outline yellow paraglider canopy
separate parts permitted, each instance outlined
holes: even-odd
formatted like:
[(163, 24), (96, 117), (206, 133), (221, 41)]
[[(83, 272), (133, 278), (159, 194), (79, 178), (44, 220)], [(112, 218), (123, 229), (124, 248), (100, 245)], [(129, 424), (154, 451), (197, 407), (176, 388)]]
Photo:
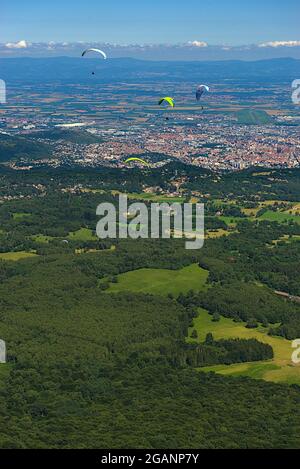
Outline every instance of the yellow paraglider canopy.
[(175, 107), (175, 103), (173, 98), (169, 97), (165, 97), (160, 99), (158, 104), (160, 105), (164, 103), (168, 104), (172, 107)]
[(125, 162), (125, 164), (132, 162), (138, 162), (143, 164), (148, 167), (150, 167), (149, 163), (144, 160), (140, 158), (134, 157), (130, 158), (128, 158)]

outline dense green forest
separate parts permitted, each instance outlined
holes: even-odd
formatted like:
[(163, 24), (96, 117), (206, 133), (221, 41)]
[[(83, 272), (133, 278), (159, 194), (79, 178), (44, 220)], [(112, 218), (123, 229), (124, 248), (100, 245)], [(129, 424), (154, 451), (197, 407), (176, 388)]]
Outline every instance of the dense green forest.
[(172, 162), (162, 167), (142, 170), (135, 168), (131, 169), (99, 168), (64, 168), (54, 169), (44, 166), (39, 167), (32, 171), (14, 171), (10, 169), (1, 168), (0, 175), (1, 184), (0, 189), (0, 194), (9, 194), (13, 196), (19, 193), (31, 193), (33, 184), (43, 184), (50, 190), (55, 190), (60, 187), (71, 187), (80, 186), (108, 190), (118, 189), (128, 193), (139, 193), (146, 187), (159, 187), (165, 191), (175, 192), (174, 181), (179, 178), (183, 180), (183, 188), (187, 194), (195, 190), (203, 195), (203, 200), (221, 198), (227, 200), (237, 199), (247, 204), (269, 199), (281, 201), (294, 201), (299, 202), (300, 182), (300, 169), (278, 169), (252, 168), (238, 172), (220, 174), (205, 169), (187, 165), (177, 162)]
[[(216, 175), (184, 168), (186, 178), (183, 200), (188, 200), (193, 187), (207, 196), (199, 199), (207, 204), (207, 231), (222, 230), (223, 235), (207, 239), (202, 250), (186, 251), (183, 240), (99, 240), (95, 235), (97, 205), (104, 200), (117, 204), (117, 195), (110, 190), (140, 192), (147, 186), (160, 186), (169, 194), (179, 169), (169, 165), (160, 176), (145, 172), (104, 170), (99, 171), (53, 170), (42, 168), (30, 172), (2, 170), (0, 174), (0, 337), (7, 342), (8, 363), (0, 366), (0, 448), (300, 448), (300, 387), (201, 372), (201, 368), (208, 365), (251, 362), (273, 359), (272, 347), (255, 339), (237, 339), (217, 340), (209, 333), (204, 341), (198, 341), (196, 329), (188, 342), (188, 333), (201, 307), (205, 307), (216, 321), (223, 316), (246, 322), (249, 327), (263, 326), (269, 334), (292, 339), (300, 336), (300, 305), (295, 301), (277, 296), (274, 289), (299, 297), (300, 224), (293, 220), (279, 222), (246, 216), (243, 209), (252, 209), (265, 200), (299, 201), (299, 171), (273, 171), (274, 185), (256, 198), (267, 176), (254, 176), (252, 171), (218, 176), (219, 183), (215, 183)], [(183, 294), (163, 296), (132, 292), (110, 294), (106, 287), (117, 280), (119, 274), (143, 268), (177, 270), (195, 263), (209, 271), (207, 288)], [(229, 198), (240, 200), (234, 208), (228, 205)], [(248, 181), (248, 195), (243, 189), (242, 180)], [(234, 227), (229, 217), (234, 217)]]

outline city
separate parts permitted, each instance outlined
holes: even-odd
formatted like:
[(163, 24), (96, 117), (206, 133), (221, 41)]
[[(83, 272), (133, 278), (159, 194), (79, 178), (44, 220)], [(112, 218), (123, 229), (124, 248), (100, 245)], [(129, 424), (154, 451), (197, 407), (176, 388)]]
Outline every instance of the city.
[[(251, 86), (234, 83), (229, 86), (225, 84), (210, 84), (211, 92), (205, 95), (201, 103), (193, 102), (195, 83), (184, 83), (176, 86), (172, 83), (156, 84), (143, 83), (121, 86), (104, 84), (76, 85), (55, 85), (55, 91), (48, 85), (29, 85), (11, 90), (7, 104), (0, 108), (0, 132), (31, 138), (51, 145), (51, 157), (30, 162), (30, 166), (46, 163), (50, 166), (70, 165), (123, 167), (126, 156), (146, 156), (150, 164), (161, 165), (175, 159), (185, 163), (214, 170), (239, 170), (253, 166), (290, 168), (299, 167), (300, 155), (299, 129), (300, 123), (300, 106), (293, 105), (291, 97), (292, 91), (289, 86), (252, 84)], [(158, 99), (166, 90), (175, 97), (175, 109), (158, 108)], [(80, 136), (72, 139), (64, 138), (64, 131), (74, 134), (78, 131), (98, 137), (94, 143), (80, 141)], [(8, 162), (13, 169), (23, 168), (26, 161)]]

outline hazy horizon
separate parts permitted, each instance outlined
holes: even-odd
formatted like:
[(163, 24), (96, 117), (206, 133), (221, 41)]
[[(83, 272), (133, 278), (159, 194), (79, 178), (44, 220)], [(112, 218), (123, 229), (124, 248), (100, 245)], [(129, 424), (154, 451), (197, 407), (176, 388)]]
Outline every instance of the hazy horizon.
[(108, 59), (125, 58), (160, 61), (160, 60), (197, 61), (234, 60), (240, 60), (249, 61), (284, 58), (300, 59), (300, 41), (267, 43), (238, 46), (211, 45), (204, 42), (200, 42), (196, 41), (187, 43), (175, 44), (127, 44), (127, 45), (96, 42), (88, 42), (62, 43), (58, 42), (44, 43), (30, 43), (23, 39), (14, 43), (0, 43), (0, 58), (35, 57), (45, 58), (50, 57), (76, 57), (80, 58), (83, 50), (89, 47), (98, 47), (102, 49), (107, 53)]

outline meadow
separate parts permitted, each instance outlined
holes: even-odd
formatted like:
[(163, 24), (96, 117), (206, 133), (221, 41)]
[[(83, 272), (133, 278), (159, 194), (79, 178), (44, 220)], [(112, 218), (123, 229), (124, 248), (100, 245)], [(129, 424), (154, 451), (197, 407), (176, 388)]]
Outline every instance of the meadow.
[[(256, 379), (263, 379), (267, 381), (278, 382), (284, 382), (290, 384), (300, 384), (300, 367), (292, 364), (291, 358), (293, 350), (290, 341), (279, 337), (272, 337), (267, 334), (267, 329), (260, 327), (257, 329), (247, 329), (244, 323), (235, 323), (232, 319), (221, 317), (220, 322), (213, 322), (212, 317), (205, 309), (199, 309), (199, 315), (194, 321), (194, 325), (189, 332), (189, 337), (194, 328), (197, 330), (199, 343), (205, 341), (206, 335), (212, 333), (215, 340), (235, 338), (250, 339), (254, 338), (263, 343), (266, 343), (272, 346), (274, 353), (274, 359), (270, 361), (266, 361), (251, 363), (247, 363), (228, 365), (220, 365), (201, 368), (201, 371), (214, 372), (224, 375), (241, 376), (247, 376)], [(189, 338), (188, 342), (193, 340)]]
[(261, 110), (254, 110), (244, 109), (238, 112), (237, 113), (238, 122), (239, 124), (250, 125), (264, 125), (269, 124), (273, 122), (273, 120), (265, 111)]
[(70, 232), (68, 236), (68, 239), (76, 241), (93, 241), (97, 240), (97, 238), (95, 234), (94, 235), (93, 230), (85, 228), (82, 228), (74, 232)]
[[(193, 330), (197, 330), (199, 342), (204, 342), (207, 334), (212, 333), (215, 340), (236, 338), (245, 339), (256, 339), (261, 342), (271, 345), (274, 351), (274, 359), (270, 361), (225, 365), (220, 365), (201, 368), (201, 371), (218, 373), (223, 375), (238, 376), (247, 376), (252, 378), (275, 382), (283, 382), (289, 384), (300, 384), (300, 369), (292, 364), (291, 359), (292, 351), (291, 342), (281, 337), (272, 337), (267, 334), (267, 329), (261, 326), (257, 329), (247, 329), (245, 323), (237, 323), (230, 319), (221, 316), (220, 322), (213, 322), (212, 317), (207, 311), (201, 308), (198, 317), (194, 319), (194, 326), (190, 328), (188, 342), (193, 341), (190, 337)], [(118, 293), (130, 291), (136, 293), (147, 293), (157, 295), (166, 295), (171, 294), (176, 297), (181, 293), (186, 293), (191, 290), (198, 291), (205, 291), (208, 287), (207, 283), (208, 271), (201, 268), (195, 263), (180, 270), (152, 269), (142, 269), (120, 274), (117, 278), (117, 283), (111, 283), (106, 293)]]
[(207, 288), (206, 284), (209, 272), (201, 268), (197, 264), (193, 264), (180, 270), (154, 269), (141, 269), (118, 275), (118, 283), (114, 284), (110, 284), (109, 290), (105, 290), (109, 293), (117, 293), (129, 291), (137, 293), (146, 293), (160, 295), (166, 295), (171, 294), (176, 297), (181, 293), (186, 293), (191, 290), (200, 291)]
[(279, 223), (285, 223), (283, 222), (293, 221), (299, 224), (300, 224), (300, 216), (293, 215), (287, 212), (276, 211), (276, 212), (269, 210), (259, 217), (260, 220), (275, 221)]
[(18, 252), (12, 252), (0, 253), (0, 259), (7, 261), (17, 261), (23, 259), (25, 259), (30, 257), (34, 257), (37, 255), (33, 252), (20, 251)]

